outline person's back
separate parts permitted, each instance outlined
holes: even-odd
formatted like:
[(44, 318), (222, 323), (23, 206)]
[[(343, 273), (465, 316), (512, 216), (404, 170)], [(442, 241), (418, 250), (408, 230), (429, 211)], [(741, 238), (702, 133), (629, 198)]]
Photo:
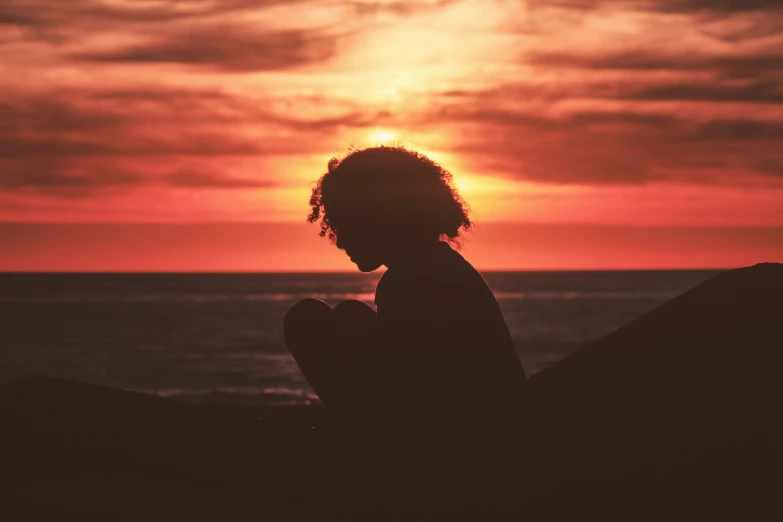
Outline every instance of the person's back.
[(409, 264), (390, 268), (381, 278), (376, 292), (377, 318), (376, 342), (371, 346), (374, 378), (371, 382), (370, 407), (383, 417), (384, 432), (393, 439), (399, 451), (393, 457), (412, 466), (404, 479), (413, 490), (424, 488), (432, 496), (435, 483), (442, 489), (441, 495), (452, 499), (461, 495), (461, 502), (493, 496), (495, 504), (503, 499), (518, 502), (518, 495), (502, 491), (503, 487), (513, 488), (519, 475), (520, 451), (527, 438), (527, 393), (525, 376), (497, 301), (481, 275), (457, 252), (444, 242), (438, 242)]
[[(430, 250), (410, 264), (391, 268), (383, 276), (378, 285), (375, 301), (378, 313), (376, 350), (384, 352), (379, 361), (397, 360), (400, 367), (378, 372), (383, 376), (379, 393), (393, 394), (388, 407), (403, 419), (416, 419), (419, 423), (468, 424), (501, 427), (523, 416), (526, 403), (526, 384), (524, 372), (514, 348), (512, 339), (494, 295), (481, 276), (461, 255), (444, 242), (437, 242)], [(399, 379), (400, 373), (411, 375), (407, 380)]]

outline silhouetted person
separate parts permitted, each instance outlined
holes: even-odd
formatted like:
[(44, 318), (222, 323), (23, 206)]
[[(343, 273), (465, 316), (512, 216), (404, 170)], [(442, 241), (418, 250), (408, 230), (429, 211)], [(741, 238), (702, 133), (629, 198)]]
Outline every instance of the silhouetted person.
[[(525, 375), (497, 301), (479, 273), (443, 239), (452, 240), (472, 225), (463, 202), (451, 183), (451, 174), (426, 157), (401, 147), (384, 146), (354, 151), (342, 160), (334, 158), (312, 192), (310, 222), (321, 220), (321, 234), (337, 242), (362, 272), (370, 272), (385, 264), (388, 269), (377, 285), (375, 301), (377, 313), (360, 301), (344, 301), (334, 308), (315, 298), (300, 301), (286, 315), (284, 325), (286, 343), (309, 383), (338, 421), (371, 436), (383, 437), (398, 450), (392, 453), (423, 469), (426, 461), (445, 474), (471, 471), (477, 481), (490, 480), (480, 473), (502, 474), (511, 449), (523, 446), (527, 397)], [(424, 481), (427, 474), (413, 473)]]

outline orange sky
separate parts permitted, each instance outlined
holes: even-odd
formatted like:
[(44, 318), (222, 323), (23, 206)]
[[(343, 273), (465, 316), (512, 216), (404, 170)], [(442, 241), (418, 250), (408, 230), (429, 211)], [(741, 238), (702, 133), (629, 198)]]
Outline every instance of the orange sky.
[[(449, 168), (480, 225), (464, 252), (480, 268), (603, 268), (724, 267), (783, 259), (783, 9), (766, 2), (731, 0), (461, 0), (413, 1), (314, 0), (16, 0), (0, 10), (0, 270), (206, 270), (351, 269), (350, 264), (305, 222), (310, 183), (326, 170), (326, 161), (349, 146), (401, 142), (429, 153)], [(245, 229), (275, 232), (247, 235)]]

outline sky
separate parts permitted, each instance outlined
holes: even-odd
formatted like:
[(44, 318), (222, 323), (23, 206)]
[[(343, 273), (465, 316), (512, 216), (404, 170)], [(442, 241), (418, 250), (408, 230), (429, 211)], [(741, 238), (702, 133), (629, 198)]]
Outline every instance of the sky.
[(443, 0), (422, 1), (284, 0), (6, 0), (0, 7), (0, 270), (351, 270), (350, 261), (305, 221), (312, 182), (325, 172), (328, 160), (354, 147), (401, 143), (427, 154), (450, 170), (479, 227), (464, 241), (464, 254), (481, 269), (727, 268), (783, 258), (783, 2), (758, 0)]

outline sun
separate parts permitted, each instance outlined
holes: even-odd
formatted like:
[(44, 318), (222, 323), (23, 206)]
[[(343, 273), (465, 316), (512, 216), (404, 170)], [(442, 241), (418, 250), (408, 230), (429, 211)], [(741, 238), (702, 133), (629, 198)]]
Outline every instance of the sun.
[(397, 135), (393, 132), (385, 130), (379, 130), (372, 133), (371, 137), (373, 141), (382, 142), (387, 142), (393, 140), (395, 137)]

